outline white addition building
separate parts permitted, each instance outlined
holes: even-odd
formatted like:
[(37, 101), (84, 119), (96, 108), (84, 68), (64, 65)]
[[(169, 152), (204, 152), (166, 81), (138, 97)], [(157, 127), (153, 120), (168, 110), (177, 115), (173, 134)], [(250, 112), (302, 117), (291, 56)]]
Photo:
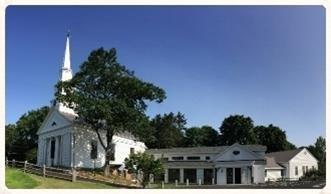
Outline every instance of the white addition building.
[[(73, 110), (65, 106), (61, 103), (54, 103), (37, 133), (38, 135), (38, 145), (37, 164), (40, 165), (53, 166), (70, 167), (93, 168), (98, 168), (103, 166), (105, 162), (105, 152), (98, 139), (96, 133), (92, 130), (87, 128), (79, 122), (78, 115), (75, 114)], [(122, 133), (120, 134), (115, 134), (113, 137), (112, 145), (115, 151), (112, 155), (113, 160), (109, 164), (119, 167), (123, 167), (124, 159), (134, 152), (143, 152), (146, 148), (145, 144), (139, 141), (129, 133)], [(66, 40), (66, 44), (64, 60), (61, 70), (60, 80), (64, 81), (72, 79), (72, 73), (70, 61), (69, 34)], [(104, 142), (106, 136), (100, 132)]]
[(274, 181), (280, 178), (284, 178), (292, 180), (298, 180), (302, 176), (309, 170), (318, 168), (318, 160), (305, 148), (299, 149), (284, 151), (270, 153), (266, 154), (267, 164), (265, 171), (266, 176), (265, 177), (265, 181)]
[(180, 183), (186, 183), (187, 179), (191, 183), (212, 184), (216, 184), (220, 185), (227, 184), (241, 184), (264, 183), (265, 180), (264, 173), (266, 163), (265, 156), (266, 147), (259, 145), (241, 145), (237, 143), (230, 146), (206, 147), (175, 148), (167, 149), (150, 149), (145, 151), (148, 153), (154, 155), (154, 157), (159, 158), (164, 161), (165, 172), (162, 178), (166, 183), (178, 181)]

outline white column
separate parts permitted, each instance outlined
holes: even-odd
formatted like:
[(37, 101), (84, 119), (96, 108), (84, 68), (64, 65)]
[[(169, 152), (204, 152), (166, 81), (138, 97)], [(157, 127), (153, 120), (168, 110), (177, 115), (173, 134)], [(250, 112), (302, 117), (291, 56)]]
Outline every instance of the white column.
[(59, 144), (59, 140), (57, 136), (55, 138), (55, 143), (54, 158), (54, 165), (58, 165), (58, 154)]
[(180, 178), (179, 182), (182, 183), (184, 183), (184, 169), (182, 168), (180, 168)]
[(165, 169), (164, 180), (165, 183), (168, 183), (168, 169)]
[(42, 140), (42, 148), (39, 149), (42, 149), (42, 153), (41, 164), (40, 163), (41, 166), (45, 164), (46, 164), (46, 157), (47, 149), (46, 151), (47, 147), (47, 140), (48, 139), (44, 138)]
[(50, 155), (51, 149), (51, 138), (48, 138), (47, 140), (47, 144), (46, 151), (47, 149), (46, 158), (46, 166), (50, 166), (51, 164), (51, 157), (50, 159), (51, 153)]
[(204, 180), (204, 169), (196, 169), (197, 182), (199, 183), (199, 179), (200, 179), (202, 184), (204, 183), (203, 178)]

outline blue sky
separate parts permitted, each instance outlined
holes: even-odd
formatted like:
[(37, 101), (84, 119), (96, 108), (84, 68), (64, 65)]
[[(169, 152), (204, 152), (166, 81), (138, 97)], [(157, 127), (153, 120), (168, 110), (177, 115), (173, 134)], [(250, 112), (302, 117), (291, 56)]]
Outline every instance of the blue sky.
[(81, 63), (86, 59), (90, 51), (102, 46), (108, 49), (115, 47), (118, 52), (119, 62), (134, 70), (138, 77), (162, 87), (167, 92), (167, 99), (161, 104), (151, 103), (147, 112), (149, 116), (179, 111), (185, 114), (189, 126), (211, 125), (217, 130), (224, 118), (232, 114), (243, 114), (251, 117), (256, 125), (265, 125), (272, 124), (280, 127), (286, 131), (289, 140), (297, 146), (313, 144), (318, 136), (325, 135), (325, 9), (320, 6), (166, 6), (162, 7), (152, 6), (105, 6), (101, 7), (79, 6), (10, 6), (6, 10), (6, 123), (14, 123), (21, 115), (29, 110), (48, 105), (54, 94), (54, 85), (59, 78), (59, 71), (63, 58), (66, 32), (69, 28), (72, 34), (71, 43), (71, 56), (73, 72), (77, 72)]

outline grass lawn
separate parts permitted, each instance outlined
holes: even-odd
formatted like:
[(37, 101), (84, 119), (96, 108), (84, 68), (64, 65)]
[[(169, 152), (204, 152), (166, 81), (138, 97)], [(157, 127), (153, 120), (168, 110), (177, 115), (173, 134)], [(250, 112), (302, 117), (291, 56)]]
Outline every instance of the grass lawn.
[(11, 189), (12, 188), (18, 188), (16, 189), (27, 188), (25, 189), (35, 188), (37, 185), (38, 187), (38, 182), (34, 179), (29, 176), (29, 175), (15, 169), (10, 168), (6, 168), (5, 171), (6, 176), (5, 181), (7, 187)]
[(33, 188), (42, 189), (111, 189), (118, 188), (109, 185), (96, 183), (85, 182), (81, 181), (73, 182), (57, 179), (51, 178), (45, 178), (41, 176), (36, 175), (27, 173), (23, 173), (23, 172), (16, 169), (10, 168), (6, 168), (5, 173), (6, 171), (6, 186), (10, 189), (29, 189)]

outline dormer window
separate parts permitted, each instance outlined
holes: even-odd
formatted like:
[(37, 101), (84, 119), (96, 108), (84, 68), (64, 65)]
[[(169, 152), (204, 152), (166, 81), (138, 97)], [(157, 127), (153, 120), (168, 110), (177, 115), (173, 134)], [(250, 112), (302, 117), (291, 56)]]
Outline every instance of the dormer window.
[(51, 126), (56, 126), (57, 124), (54, 120), (53, 123), (52, 122)]

